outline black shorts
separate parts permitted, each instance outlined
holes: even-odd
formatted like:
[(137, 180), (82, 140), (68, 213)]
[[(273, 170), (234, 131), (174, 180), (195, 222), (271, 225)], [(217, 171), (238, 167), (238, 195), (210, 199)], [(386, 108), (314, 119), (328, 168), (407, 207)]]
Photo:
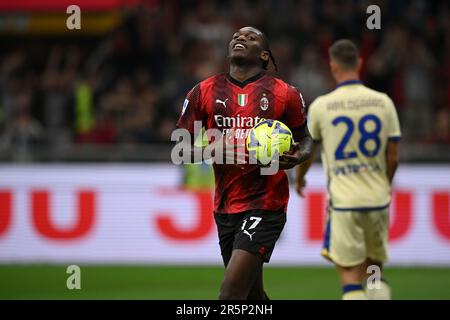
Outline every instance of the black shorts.
[(283, 211), (251, 210), (240, 213), (230, 214), (223, 214), (215, 213), (214, 216), (218, 230), (219, 240), (223, 261), (226, 267), (231, 257), (233, 249), (241, 249), (253, 253), (257, 253), (262, 256), (264, 262), (269, 262), (271, 256), (276, 243), (283, 229), (286, 222), (286, 213)]

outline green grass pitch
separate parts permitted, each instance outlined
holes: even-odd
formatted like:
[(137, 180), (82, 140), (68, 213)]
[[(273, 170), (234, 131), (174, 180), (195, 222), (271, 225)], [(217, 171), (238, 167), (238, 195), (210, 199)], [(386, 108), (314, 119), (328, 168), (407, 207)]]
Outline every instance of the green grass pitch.
[[(66, 266), (58, 265), (0, 265), (0, 299), (169, 299), (216, 299), (223, 274), (223, 268), (210, 266), (105, 266), (81, 265), (81, 290), (69, 290), (66, 286), (67, 277)], [(271, 299), (341, 299), (340, 291), (335, 270), (330, 267), (275, 267), (267, 266), (265, 270), (265, 287)], [(386, 275), (392, 287), (394, 299), (450, 299), (450, 268), (402, 267), (386, 268)]]

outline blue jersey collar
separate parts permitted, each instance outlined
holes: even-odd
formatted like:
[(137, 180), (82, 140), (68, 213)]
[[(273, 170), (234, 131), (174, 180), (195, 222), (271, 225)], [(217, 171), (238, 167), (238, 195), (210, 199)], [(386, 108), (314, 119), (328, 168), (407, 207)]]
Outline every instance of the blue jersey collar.
[(342, 82), (337, 85), (336, 88), (337, 88), (348, 85), (359, 84), (363, 84), (363, 82), (359, 80), (349, 80)]

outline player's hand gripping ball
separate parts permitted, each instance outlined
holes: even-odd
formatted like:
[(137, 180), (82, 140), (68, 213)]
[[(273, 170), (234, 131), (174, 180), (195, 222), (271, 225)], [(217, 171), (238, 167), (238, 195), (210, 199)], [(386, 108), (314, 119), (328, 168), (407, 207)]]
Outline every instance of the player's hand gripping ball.
[(268, 119), (260, 122), (251, 129), (246, 140), (246, 144), (250, 159), (255, 158), (257, 162), (263, 165), (268, 165), (273, 160), (278, 160), (279, 155), (290, 151), (293, 141), (292, 133), (288, 127), (283, 123), (277, 120)]

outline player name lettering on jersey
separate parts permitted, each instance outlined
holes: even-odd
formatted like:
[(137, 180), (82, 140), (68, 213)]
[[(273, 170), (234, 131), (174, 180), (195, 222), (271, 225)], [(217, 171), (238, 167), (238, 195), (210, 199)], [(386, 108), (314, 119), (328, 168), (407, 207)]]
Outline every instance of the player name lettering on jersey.
[(353, 110), (358, 110), (362, 108), (385, 108), (385, 105), (382, 99), (349, 99), (349, 100), (339, 101), (333, 101), (327, 104), (327, 111)]

